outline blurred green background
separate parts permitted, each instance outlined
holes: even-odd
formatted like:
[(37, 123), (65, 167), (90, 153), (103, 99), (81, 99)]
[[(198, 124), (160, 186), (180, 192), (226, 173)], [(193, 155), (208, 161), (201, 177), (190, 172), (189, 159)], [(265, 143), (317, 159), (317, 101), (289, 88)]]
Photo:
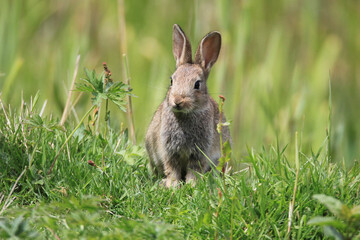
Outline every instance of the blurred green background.
[[(193, 45), (193, 52), (202, 37), (208, 32), (214, 30), (220, 31), (223, 37), (221, 54), (210, 75), (208, 82), (211, 95), (217, 100), (220, 93), (226, 97), (225, 109), (228, 119), (232, 121), (231, 128), (235, 158), (240, 160), (249, 147), (260, 148), (279, 141), (281, 147), (294, 145), (295, 130), (299, 132), (303, 152), (316, 151), (325, 144), (329, 123), (329, 82), (331, 78), (332, 95), (331, 134), (331, 151), (334, 161), (345, 159), (348, 164), (359, 158), (360, 113), (359, 109), (360, 93), (360, 2), (353, 0), (344, 1), (330, 0), (286, 0), (272, 1), (262, 0), (224, 1), (220, 0), (176, 1), (171, 0), (121, 1), (94, 1), (0, 0), (0, 87), (3, 102), (15, 108), (20, 106), (22, 93), (26, 101), (40, 89), (42, 103), (47, 100), (46, 113), (60, 119), (63, 111), (75, 66), (76, 56), (81, 55), (78, 78), (84, 76), (83, 68), (102, 70), (102, 62), (106, 60), (115, 80), (123, 80), (122, 46), (126, 46), (131, 78), (131, 84), (137, 97), (133, 101), (136, 135), (141, 145), (147, 127), (158, 104), (163, 100), (169, 84), (169, 78), (175, 67), (172, 52), (172, 24), (177, 23), (183, 28)], [(119, 128), (121, 122), (127, 122), (124, 114), (112, 106), (112, 126)], [(80, 117), (90, 106), (90, 97), (84, 95), (76, 106), (76, 112)], [(122, 32), (119, 25), (125, 11), (126, 35)], [(72, 112), (70, 119), (76, 119)]]

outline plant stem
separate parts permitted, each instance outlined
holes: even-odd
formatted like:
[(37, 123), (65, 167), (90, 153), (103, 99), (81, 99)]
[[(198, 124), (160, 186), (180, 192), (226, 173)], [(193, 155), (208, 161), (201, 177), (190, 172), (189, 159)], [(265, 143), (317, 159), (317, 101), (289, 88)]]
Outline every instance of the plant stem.
[(235, 193), (234, 191), (234, 196), (233, 194), (231, 201), (232, 199), (231, 210), (230, 225), (230, 240), (233, 240), (233, 236), (234, 220), (233, 221), (234, 214), (234, 209), (235, 201), (234, 203), (235, 197)]
[[(221, 158), (225, 158), (224, 153), (224, 149), (222, 135), (222, 111), (224, 103), (224, 98), (221, 96), (219, 96), (220, 100), (219, 105), (219, 122), (218, 129), (220, 141), (221, 154)], [(225, 171), (222, 170), (224, 170), (227, 163), (226, 162), (224, 166), (222, 166), (221, 172), (224, 188), (225, 194), (227, 191), (225, 181)]]
[[(222, 203), (222, 199), (223, 195), (220, 189), (218, 188), (217, 187), (219, 200), (215, 215), (216, 219), (217, 222), (218, 220), (219, 215), (220, 211), (220, 208)], [(214, 239), (216, 240), (218, 236), (218, 232), (216, 228), (215, 234), (215, 238)]]
[(53, 162), (48, 172), (48, 176), (50, 174), (58, 157), (59, 157), (60, 153), (63, 148), (73, 135), (76, 131), (81, 125), (85, 119), (91, 112), (92, 111), (97, 107), (97, 105), (93, 105), (88, 111), (82, 118), (78, 124), (72, 132), (67, 138), (63, 144), (60, 148), (56, 156), (55, 157)]
[[(128, 96), (128, 102), (127, 111), (126, 113), (129, 125), (130, 133), (131, 138), (134, 145), (136, 144), (135, 130), (133, 113), (132, 109), (132, 105), (131, 96)], [(125, 80), (127, 85), (130, 86), (130, 76), (128, 62), (126, 54), (123, 54), (124, 62), (124, 66), (126, 79)]]
[(62, 116), (60, 123), (60, 126), (63, 126), (65, 122), (68, 115), (71, 104), (71, 99), (75, 84), (76, 78), (78, 71), (79, 63), (80, 59), (80, 55), (78, 55), (76, 59), (76, 62), (73, 77), (72, 82), (67, 99), (66, 103)]
[[(108, 116), (108, 99), (106, 99), (105, 110), (105, 124), (104, 135), (104, 139), (106, 139), (108, 124), (109, 117)], [(107, 146), (103, 146), (102, 151), (102, 169), (104, 169), (105, 163), (104, 164), (105, 148)]]
[(224, 152), (223, 149), (222, 134), (222, 108), (224, 103), (222, 99), (223, 98), (220, 98), (219, 107), (219, 126), (218, 128), (219, 130), (221, 151), (221, 156), (222, 158), (224, 154), (222, 153)]
[(332, 160), (331, 151), (331, 145), (332, 123), (332, 98), (331, 81), (331, 76), (329, 72), (329, 74), (329, 107), (328, 124), (327, 135), (328, 141), (327, 148), (328, 154), (327, 158), (328, 157), (330, 161)]
[(299, 133), (295, 132), (295, 158), (296, 174), (292, 200), (289, 205), (288, 225), (287, 238), (288, 239), (289, 239), (290, 229), (291, 231), (292, 219), (295, 202), (296, 195), (298, 182), (300, 166), (299, 158), (298, 141), (298, 134)]
[[(125, 9), (125, 5), (124, 0), (118, 0), (118, 17), (120, 40), (120, 50), (123, 57), (123, 75), (125, 83), (129, 86), (131, 86), (130, 83), (130, 75), (127, 57), (127, 47), (126, 26)], [(130, 135), (132, 142), (135, 146), (136, 143), (135, 130), (132, 108), (131, 96), (127, 96), (128, 102), (127, 111), (126, 113), (127, 117), (127, 121), (129, 125)]]

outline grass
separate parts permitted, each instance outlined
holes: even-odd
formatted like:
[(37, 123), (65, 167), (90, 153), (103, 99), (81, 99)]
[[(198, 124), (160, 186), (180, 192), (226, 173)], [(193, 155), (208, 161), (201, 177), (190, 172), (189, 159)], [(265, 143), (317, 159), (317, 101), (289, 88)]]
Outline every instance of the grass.
[[(105, 4), (98, 1), (47, 1), (31, 0), (23, 1), (1, 0), (0, 16), (0, 238), (49, 238), (72, 239), (84, 238), (135, 239), (265, 239), (319, 239), (324, 237), (322, 229), (309, 223), (313, 217), (332, 217), (333, 212), (312, 196), (322, 194), (336, 198), (350, 209), (360, 204), (360, 165), (359, 161), (360, 133), (358, 103), (360, 52), (359, 37), (360, 19), (358, 2), (324, 0), (284, 1), (188, 0), (175, 2), (163, 0), (127, 1), (112, 1)], [(184, 185), (178, 189), (166, 189), (159, 187), (160, 180), (152, 176), (148, 170), (143, 138), (154, 111), (164, 97), (175, 65), (171, 50), (171, 32), (173, 23), (180, 24), (191, 40), (194, 52), (199, 41), (208, 31), (217, 30), (222, 34), (222, 51), (208, 79), (209, 92), (216, 100), (219, 93), (227, 98), (223, 109), (231, 124), (233, 173), (220, 177), (206, 173), (195, 187)], [(100, 109), (101, 121), (95, 121), (96, 114), (90, 113), (90, 119), (81, 119), (93, 106), (90, 99), (76, 93), (71, 97), (68, 92), (73, 80), (85, 76), (76, 70), (86, 67), (99, 69), (104, 60), (110, 65), (114, 81), (131, 81), (132, 93), (138, 97), (132, 99), (133, 113), (127, 116), (111, 104)], [(58, 127), (59, 119), (65, 108), (68, 115), (63, 127)], [(106, 116), (111, 111), (111, 125)], [(49, 169), (54, 161), (54, 167), (48, 176)], [(230, 148), (224, 148), (226, 157)]]
[[(215, 236), (219, 239), (237, 239), (241, 238), (258, 239), (270, 238), (307, 239), (318, 239), (323, 237), (320, 227), (307, 224), (312, 217), (331, 215), (329, 211), (311, 196), (320, 193), (335, 197), (348, 205), (360, 205), (360, 165), (357, 161), (350, 170), (330, 162), (326, 147), (308, 155), (299, 148), (297, 152), (290, 153), (285, 146), (265, 146), (258, 150), (248, 148), (248, 154), (242, 159), (243, 169), (222, 178), (216, 174), (205, 174), (194, 187), (185, 184), (175, 189), (166, 189), (159, 185), (160, 180), (152, 176), (147, 167), (147, 159), (143, 147), (130, 144), (126, 131), (122, 132), (108, 129), (107, 144), (103, 146), (101, 136), (96, 134), (91, 125), (79, 128), (70, 140), (66, 149), (60, 154), (51, 175), (46, 174), (57, 152), (74, 127), (70, 124), (66, 124), (66, 131), (56, 128), (53, 119), (45, 116), (39, 117), (38, 103), (34, 98), (31, 105), (24, 103), (20, 110), (2, 109), (0, 116), (0, 130), (1, 134), (0, 149), (0, 188), (3, 195), (13, 200), (0, 217), (0, 238), (12, 237), (41, 239), (48, 238), (72, 239), (77, 238), (128, 239), (211, 239)], [(291, 222), (289, 227), (289, 203), (293, 204)], [(298, 156), (298, 167), (292, 165), (290, 159)], [(105, 168), (100, 167), (104, 149), (105, 150)], [(4, 205), (4, 201), (0, 201), (0, 210)], [(23, 175), (15, 182), (23, 171)]]

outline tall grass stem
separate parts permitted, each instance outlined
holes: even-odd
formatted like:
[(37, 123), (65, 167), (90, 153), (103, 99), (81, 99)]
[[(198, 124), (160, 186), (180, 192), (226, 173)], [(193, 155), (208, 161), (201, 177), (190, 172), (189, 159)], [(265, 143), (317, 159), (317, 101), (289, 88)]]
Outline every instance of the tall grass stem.
[(292, 223), (293, 214), (295, 202), (297, 189), (299, 173), (300, 169), (299, 157), (298, 142), (298, 132), (295, 132), (295, 160), (296, 174), (294, 187), (292, 200), (289, 205), (288, 225), (287, 238), (288, 240), (290, 234)]
[(331, 80), (331, 74), (329, 70), (329, 100), (328, 98), (329, 104), (329, 109), (328, 124), (327, 137), (328, 139), (327, 154), (330, 161), (332, 160), (331, 151), (331, 143), (332, 125), (332, 97)]
[[(123, 57), (123, 77), (125, 81), (125, 83), (129, 86), (131, 86), (130, 81), (130, 76), (128, 63), (127, 58), (127, 45), (126, 28), (125, 7), (124, 0), (118, 0), (118, 16), (120, 40), (120, 48), (121, 54)], [(131, 96), (128, 96), (128, 103), (126, 115), (129, 126), (131, 140), (134, 145), (136, 144), (135, 130), (133, 114), (132, 109)]]
[(76, 62), (73, 77), (72, 82), (68, 95), (64, 110), (61, 118), (60, 125), (61, 126), (63, 126), (67, 118), (69, 111), (69, 110), (71, 106), (71, 99), (74, 88), (77, 75), (78, 71), (79, 63), (80, 59), (80, 55), (78, 55), (76, 59)]
[[(126, 113), (128, 122), (129, 124), (130, 132), (130, 136), (133, 144), (135, 145), (136, 143), (135, 128), (133, 112), (132, 107), (132, 103), (131, 96), (127, 96), (128, 100), (127, 111)], [(131, 83), (129, 82), (131, 81), (128, 63), (128, 60), (126, 54), (123, 54), (123, 58), (125, 73), (125, 83), (129, 86), (131, 87)]]

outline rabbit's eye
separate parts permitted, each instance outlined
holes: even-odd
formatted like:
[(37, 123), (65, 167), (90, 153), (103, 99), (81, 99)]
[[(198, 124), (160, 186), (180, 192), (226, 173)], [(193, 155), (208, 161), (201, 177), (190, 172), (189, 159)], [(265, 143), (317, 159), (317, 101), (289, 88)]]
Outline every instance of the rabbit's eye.
[(199, 80), (195, 82), (194, 89), (199, 89), (200, 87), (200, 82), (202, 81)]
[(171, 87), (173, 85), (173, 81), (172, 77), (170, 77), (171, 83)]

